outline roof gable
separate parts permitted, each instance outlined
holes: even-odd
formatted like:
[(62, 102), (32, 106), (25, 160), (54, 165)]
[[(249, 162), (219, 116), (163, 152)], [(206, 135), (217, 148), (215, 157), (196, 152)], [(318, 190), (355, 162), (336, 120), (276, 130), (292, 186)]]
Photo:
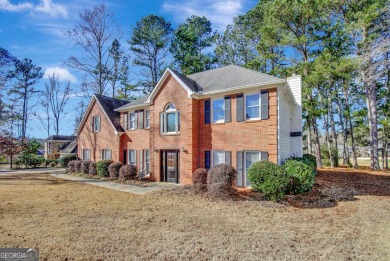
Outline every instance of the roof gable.
[(111, 124), (115, 132), (122, 132), (124, 131), (120, 124), (120, 112), (115, 111), (115, 109), (120, 107), (128, 103), (127, 101), (117, 99), (97, 94), (94, 94), (84, 114), (82, 119), (76, 132), (78, 135), (81, 130), (82, 126), (84, 126), (86, 120), (94, 104), (95, 99), (97, 104), (99, 104), (99, 105)]

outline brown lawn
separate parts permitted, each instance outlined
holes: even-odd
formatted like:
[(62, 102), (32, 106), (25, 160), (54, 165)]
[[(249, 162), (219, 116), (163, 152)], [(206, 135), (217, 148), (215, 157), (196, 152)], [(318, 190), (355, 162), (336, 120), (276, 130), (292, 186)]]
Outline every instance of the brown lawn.
[[(193, 195), (189, 189), (182, 188), (140, 196), (73, 182), (56, 179), (47, 175), (28, 175), (0, 176), (0, 247), (39, 247), (41, 252), (41, 260), (184, 260), (192, 259), (197, 260), (390, 260), (390, 174), (382, 172), (347, 171), (343, 169), (331, 170), (327, 169), (319, 172), (314, 193), (324, 192), (331, 201), (338, 200), (336, 206), (328, 208), (312, 208), (306, 209), (265, 201), (233, 200), (213, 201), (199, 195)], [(338, 197), (334, 195), (352, 193), (355, 197)]]

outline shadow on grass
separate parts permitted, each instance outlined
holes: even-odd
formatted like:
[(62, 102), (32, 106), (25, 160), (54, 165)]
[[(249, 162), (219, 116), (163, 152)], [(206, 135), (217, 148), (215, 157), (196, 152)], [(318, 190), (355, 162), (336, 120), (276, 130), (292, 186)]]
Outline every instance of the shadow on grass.
[(369, 170), (355, 170), (344, 168), (320, 169), (316, 178), (316, 182), (311, 193), (303, 195), (287, 195), (285, 200), (293, 206), (301, 208), (325, 208), (337, 206), (337, 202), (344, 201), (350, 201), (357, 200), (356, 196), (370, 195), (373, 196), (390, 196), (390, 172), (378, 171), (373, 172)]

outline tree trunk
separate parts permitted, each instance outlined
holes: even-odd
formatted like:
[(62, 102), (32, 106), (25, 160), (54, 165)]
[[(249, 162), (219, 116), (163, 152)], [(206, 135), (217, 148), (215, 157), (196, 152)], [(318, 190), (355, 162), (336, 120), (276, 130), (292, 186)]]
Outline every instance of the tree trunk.
[(313, 135), (314, 133), (315, 143), (315, 148), (317, 163), (317, 167), (322, 168), (322, 162), (321, 153), (320, 142), (319, 137), (317, 124), (315, 119), (312, 119)]
[(311, 125), (309, 121), (307, 122), (308, 126), (307, 137), (308, 153), (312, 155), (313, 154), (312, 145), (311, 127)]
[(333, 105), (332, 94), (330, 94), (329, 97), (329, 113), (330, 125), (332, 133), (332, 137), (334, 145), (336, 149), (337, 156), (336, 158), (337, 162), (334, 162), (334, 165), (337, 166), (338, 166), (338, 146), (337, 136), (334, 119), (333, 110)]
[(343, 164), (348, 164), (347, 152), (348, 146), (347, 142), (347, 138), (346, 134), (347, 134), (343, 118), (343, 114), (342, 116), (340, 101), (338, 100), (337, 100), (336, 104), (338, 112), (341, 129), (343, 141)]

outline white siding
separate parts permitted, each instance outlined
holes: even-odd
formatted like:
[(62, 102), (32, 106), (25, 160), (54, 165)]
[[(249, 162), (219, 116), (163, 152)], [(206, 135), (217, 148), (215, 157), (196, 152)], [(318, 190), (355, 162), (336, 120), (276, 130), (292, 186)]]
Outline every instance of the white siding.
[[(302, 85), (301, 76), (297, 75), (299, 76), (294, 76), (287, 78), (288, 85), (295, 99), (296, 103), (297, 104), (291, 103), (290, 112), (290, 120), (291, 118), (290, 131), (293, 132), (302, 132)], [(302, 136), (298, 137), (290, 137), (290, 155), (302, 156), (303, 153)]]
[(279, 153), (278, 162), (279, 164), (289, 157), (290, 157), (290, 102), (285, 92), (284, 88), (278, 88), (278, 145), (278, 155)]

